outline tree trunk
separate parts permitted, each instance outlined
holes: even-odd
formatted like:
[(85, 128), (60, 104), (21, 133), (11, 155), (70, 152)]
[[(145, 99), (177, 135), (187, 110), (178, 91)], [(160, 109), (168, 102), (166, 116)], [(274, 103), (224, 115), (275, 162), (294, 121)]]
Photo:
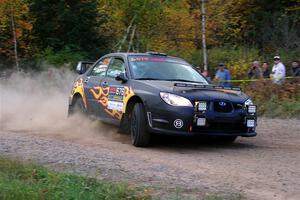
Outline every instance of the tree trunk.
[(119, 53), (122, 49), (122, 47), (128, 37), (129, 34), (132, 26), (136, 17), (136, 14), (132, 19), (128, 27), (127, 28), (126, 33), (125, 33), (123, 38), (119, 46), (118, 51)]
[(201, 6), (202, 22), (202, 42), (203, 56), (203, 60), (204, 70), (208, 70), (207, 61), (207, 57), (206, 40), (206, 19), (205, 4), (205, 0), (201, 0)]
[(129, 53), (130, 49), (132, 49), (133, 53), (135, 51), (133, 43), (133, 40), (135, 35), (136, 25), (134, 25), (132, 31), (129, 44), (128, 47), (127, 53), (128, 51)]
[(14, 9), (12, 5), (11, 7), (11, 21), (13, 36), (14, 49), (15, 59), (15, 66), (17, 71), (19, 71), (19, 64), (18, 55), (17, 44), (16, 31), (15, 22), (14, 13)]

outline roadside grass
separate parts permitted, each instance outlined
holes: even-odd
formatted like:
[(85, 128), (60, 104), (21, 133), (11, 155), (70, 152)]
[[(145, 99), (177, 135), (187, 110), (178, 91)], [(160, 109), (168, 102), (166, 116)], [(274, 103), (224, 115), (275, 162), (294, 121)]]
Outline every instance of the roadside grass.
[(273, 95), (271, 95), (270, 99), (263, 104), (259, 104), (261, 105), (257, 108), (264, 112), (263, 113), (262, 116), (273, 118), (300, 118), (300, 100), (289, 101), (285, 101), (283, 102), (279, 100), (277, 96)]
[(105, 200), (110, 199), (114, 200), (121, 199), (145, 200), (150, 199), (149, 195), (145, 194), (137, 188), (132, 188), (125, 184), (122, 184), (102, 182), (93, 178), (89, 178), (81, 176), (58, 172), (56, 172), (49, 170), (44, 167), (32, 164), (26, 164), (4, 157), (0, 157), (0, 200), (49, 200), (55, 199), (74, 200)]
[[(80, 200), (148, 200), (152, 199), (155, 200), (163, 199), (170, 200), (196, 200), (200, 199), (205, 200), (240, 200), (242, 196), (234, 194), (226, 195), (207, 194), (198, 196), (198, 192), (186, 191), (182, 188), (177, 188), (176, 190), (168, 191), (161, 197), (161, 193), (151, 195), (153, 188), (135, 187), (130, 186), (123, 183), (112, 183), (100, 181), (94, 178), (90, 178), (82, 176), (60, 172), (56, 172), (39, 165), (20, 162), (4, 156), (0, 156), (0, 199), (3, 200)], [(164, 190), (161, 188), (156, 188), (161, 192)]]
[(282, 85), (276, 85), (269, 81), (258, 81), (254, 83), (243, 85), (239, 85), (245, 93), (249, 95), (258, 107), (258, 112), (259, 116), (262, 116), (272, 118), (296, 118), (300, 119), (300, 79), (298, 80), (293, 80)]

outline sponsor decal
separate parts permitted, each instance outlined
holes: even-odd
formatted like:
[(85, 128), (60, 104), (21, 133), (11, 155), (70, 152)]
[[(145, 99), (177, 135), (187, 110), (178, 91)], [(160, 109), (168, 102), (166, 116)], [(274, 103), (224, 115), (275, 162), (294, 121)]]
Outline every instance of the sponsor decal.
[(108, 100), (115, 101), (123, 101), (124, 94), (125, 92), (125, 88), (123, 87), (112, 86), (111, 88), (110, 86)]
[(126, 111), (126, 106), (128, 101), (134, 94), (132, 89), (126, 86), (124, 87), (117, 86), (105, 87), (104, 88), (97, 86), (99, 87), (93, 87), (90, 91), (97, 102), (102, 106), (106, 113), (115, 118), (120, 120), (122, 117), (123, 113), (127, 112)]
[(182, 128), (184, 123), (183, 122), (181, 119), (178, 119), (174, 120), (174, 127), (178, 129)]
[(154, 62), (162, 62), (166, 61), (166, 58), (152, 57), (132, 57), (134, 58), (130, 58), (130, 62), (147, 62), (145, 61)]
[(123, 104), (124, 106), (123, 102), (113, 101), (108, 101), (108, 105), (107, 108), (111, 110), (116, 110), (122, 112), (123, 110)]
[(115, 110), (121, 112), (123, 112), (123, 108), (124, 104), (123, 101), (124, 97), (125, 89), (124, 87), (113, 86), (109, 88), (108, 102), (108, 106), (107, 108), (111, 110)]

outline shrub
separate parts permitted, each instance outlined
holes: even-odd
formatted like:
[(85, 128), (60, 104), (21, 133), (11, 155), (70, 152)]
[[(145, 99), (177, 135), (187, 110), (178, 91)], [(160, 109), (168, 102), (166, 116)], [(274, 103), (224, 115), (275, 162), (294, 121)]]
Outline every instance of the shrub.
[(300, 87), (299, 80), (295, 80), (287, 82), (282, 85), (276, 85), (269, 81), (265, 81), (261, 81), (253, 82), (242, 85), (240, 85), (243, 89), (254, 101), (258, 106), (259, 114), (264, 116), (271, 117), (279, 117), (283, 118), (292, 117), (300, 118)]
[(36, 55), (37, 60), (51, 64), (57, 66), (61, 66), (65, 64), (70, 64), (73, 66), (79, 61), (88, 58), (88, 53), (80, 51), (75, 48), (67, 47), (63, 48), (65, 49), (56, 52), (51, 48), (47, 48), (41, 53)]

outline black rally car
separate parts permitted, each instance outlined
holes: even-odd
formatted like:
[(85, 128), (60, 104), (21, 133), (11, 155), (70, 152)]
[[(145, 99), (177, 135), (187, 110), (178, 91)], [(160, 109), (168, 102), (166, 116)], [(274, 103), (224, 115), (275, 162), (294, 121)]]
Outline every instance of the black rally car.
[(133, 146), (147, 146), (152, 133), (175, 135), (208, 135), (221, 137), (225, 141), (234, 141), (237, 136), (251, 137), (256, 135), (256, 107), (248, 96), (241, 92), (239, 88), (221, 87), (211, 85), (208, 81), (189, 64), (180, 58), (171, 57), (161, 53), (150, 52), (146, 53), (113, 53), (104, 56), (94, 63), (80, 61), (76, 69), (79, 74), (74, 83), (69, 100), (69, 114), (79, 111), (87, 115), (95, 117), (103, 121), (119, 125), (121, 131), (130, 132)]

